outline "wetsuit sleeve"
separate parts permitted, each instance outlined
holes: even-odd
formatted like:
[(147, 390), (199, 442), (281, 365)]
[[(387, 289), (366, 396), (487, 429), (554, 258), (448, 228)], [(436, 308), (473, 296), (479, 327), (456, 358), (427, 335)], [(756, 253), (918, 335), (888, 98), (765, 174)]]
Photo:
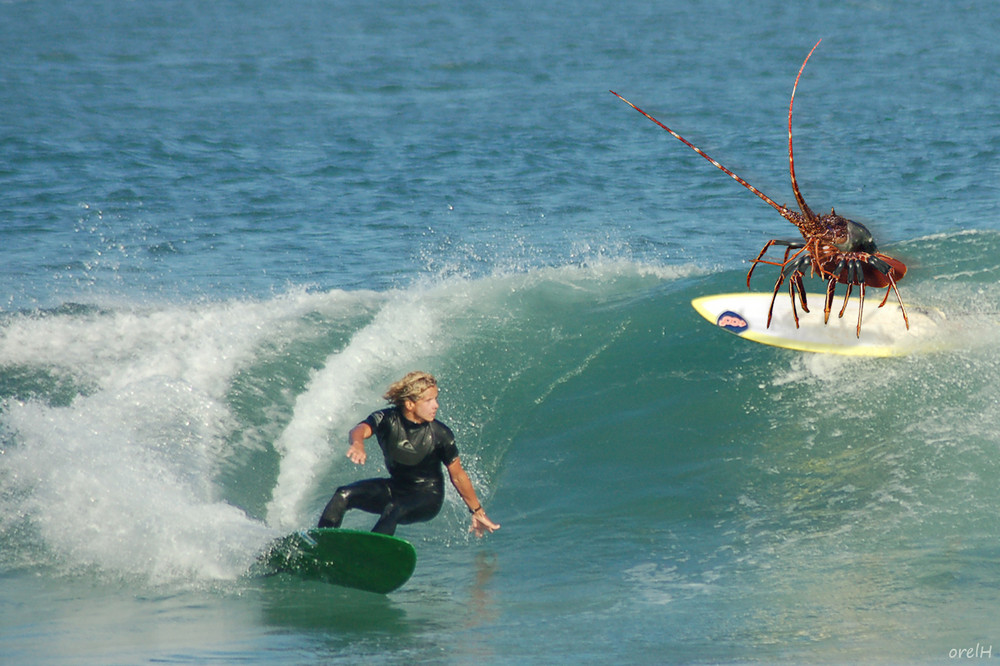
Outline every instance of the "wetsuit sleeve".
[(435, 450), (438, 457), (442, 464), (446, 467), (452, 464), (459, 457), (459, 453), (452, 430), (438, 420), (433, 423), (437, 428), (435, 435)]
[(385, 411), (387, 410), (380, 410), (372, 413), (361, 422), (368, 424), (369, 426), (376, 435), (380, 434), (380, 428), (386, 424)]

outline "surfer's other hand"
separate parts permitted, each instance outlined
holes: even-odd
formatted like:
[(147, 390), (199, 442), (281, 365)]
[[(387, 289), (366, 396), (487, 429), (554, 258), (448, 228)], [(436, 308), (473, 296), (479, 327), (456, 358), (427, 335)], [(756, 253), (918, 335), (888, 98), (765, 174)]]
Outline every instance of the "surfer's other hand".
[(475, 533), (477, 538), (482, 538), (487, 531), (491, 533), (500, 528), (499, 524), (495, 523), (486, 515), (484, 511), (480, 510), (472, 515), (472, 521), (469, 531)]

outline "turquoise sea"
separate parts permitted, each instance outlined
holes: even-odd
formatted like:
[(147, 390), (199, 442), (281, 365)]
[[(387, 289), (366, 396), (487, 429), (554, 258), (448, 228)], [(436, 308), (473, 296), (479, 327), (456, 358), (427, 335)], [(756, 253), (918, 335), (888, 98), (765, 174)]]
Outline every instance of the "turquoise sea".
[[(1000, 657), (1000, 330), (1000, 11), (994, 2), (817, 1), (505, 2), (262, 0), (5, 0), (0, 11), (0, 662), (14, 664), (897, 664), (978, 663)], [(607, 92), (618, 90), (779, 202), (794, 205), (787, 164), (787, 103), (801, 60), (822, 37), (798, 85), (795, 109), (796, 172), (807, 203), (868, 224), (883, 250), (909, 264), (899, 290), (907, 305), (939, 307), (956, 326), (952, 349), (891, 359), (858, 359), (797, 353), (742, 341), (707, 324), (689, 306), (694, 296), (745, 289), (746, 270), (766, 240), (797, 235), (771, 208)], [(436, 373), (442, 387), (439, 417), (455, 430), (463, 461), (500, 531), (480, 541), (467, 534), (468, 514), (452, 489), (438, 519), (398, 530), (419, 551), (416, 573), (404, 588), (386, 597), (283, 577), (255, 578), (246, 571), (270, 539), (313, 523), (337, 484), (382, 473), (376, 459), (360, 470), (345, 458), (347, 429), (375, 409), (388, 382), (417, 367)], [(752, 288), (769, 292), (775, 269), (760, 267)], [(374, 518), (351, 513), (345, 526), (367, 530)]]

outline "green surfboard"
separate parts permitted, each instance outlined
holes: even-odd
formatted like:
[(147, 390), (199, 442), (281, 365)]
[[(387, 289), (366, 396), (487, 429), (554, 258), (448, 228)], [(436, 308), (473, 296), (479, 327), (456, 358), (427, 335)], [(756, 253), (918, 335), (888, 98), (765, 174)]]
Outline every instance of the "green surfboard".
[(395, 537), (369, 532), (328, 528), (317, 528), (296, 532), (273, 542), (269, 548), (258, 560), (258, 569), (267, 574), (288, 573), (307, 579), (384, 594), (397, 590), (410, 578), (416, 566), (416, 551), (409, 542)]

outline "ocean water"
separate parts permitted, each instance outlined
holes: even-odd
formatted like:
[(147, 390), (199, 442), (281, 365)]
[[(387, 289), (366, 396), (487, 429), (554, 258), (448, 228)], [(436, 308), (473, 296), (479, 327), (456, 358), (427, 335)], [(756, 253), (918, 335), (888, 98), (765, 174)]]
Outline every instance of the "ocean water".
[[(0, 7), (0, 242), (0, 662), (33, 664), (682, 663), (750, 664), (979, 662), (1000, 656), (1000, 485), (1000, 316), (1000, 78), (1000, 13), (992, 2), (632, 2), (242, 1), (8, 0)], [(948, 316), (950, 350), (891, 359), (846, 359), (762, 347), (715, 330), (690, 308), (694, 296), (744, 289), (747, 265), (768, 239), (797, 234), (771, 208), (608, 93), (612, 88), (665, 122), (777, 201), (793, 204), (787, 165), (787, 102), (799, 64), (822, 37), (798, 87), (795, 109), (796, 172), (807, 203), (867, 223), (884, 250), (909, 264), (899, 289), (907, 305), (937, 307)], [(347, 430), (376, 407), (386, 384), (415, 367), (435, 372), (442, 386), (440, 417), (456, 431), (463, 462), (500, 531), (480, 541), (466, 534), (468, 515), (453, 491), (435, 521), (399, 529), (418, 548), (417, 572), (403, 589), (384, 597), (286, 577), (254, 578), (246, 570), (271, 538), (313, 523), (337, 484), (382, 473), (376, 460), (358, 470), (344, 457)], [(768, 292), (776, 275), (762, 266), (752, 287)], [(350, 513), (346, 526), (366, 530), (374, 518)]]

